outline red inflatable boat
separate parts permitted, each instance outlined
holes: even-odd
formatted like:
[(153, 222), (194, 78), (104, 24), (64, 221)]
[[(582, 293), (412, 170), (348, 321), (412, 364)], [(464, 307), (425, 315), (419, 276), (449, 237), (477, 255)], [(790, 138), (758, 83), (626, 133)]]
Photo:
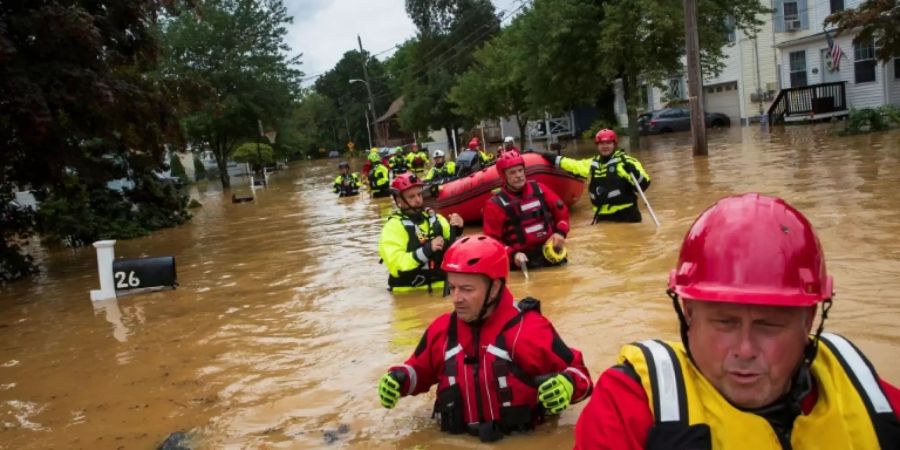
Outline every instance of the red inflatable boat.
[[(425, 198), (425, 206), (433, 208), (445, 216), (451, 213), (458, 213), (466, 223), (481, 221), (484, 204), (501, 188), (501, 181), (494, 166), (490, 166), (459, 179), (454, 180), (441, 185), (437, 197)], [(540, 154), (526, 153), (522, 155), (525, 161), (527, 179), (538, 181), (554, 191), (569, 207), (578, 200), (584, 190), (584, 179), (548, 164)]]

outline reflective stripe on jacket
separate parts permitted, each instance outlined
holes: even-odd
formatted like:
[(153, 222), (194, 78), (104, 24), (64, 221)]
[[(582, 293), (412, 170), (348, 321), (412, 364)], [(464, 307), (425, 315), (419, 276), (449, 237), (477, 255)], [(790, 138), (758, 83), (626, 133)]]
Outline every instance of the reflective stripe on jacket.
[(557, 157), (557, 165), (562, 169), (579, 176), (589, 178), (588, 192), (595, 214), (603, 215), (615, 213), (635, 205), (637, 200), (637, 193), (632, 176), (637, 180), (641, 188), (645, 190), (650, 187), (650, 178), (639, 161), (635, 158), (627, 154), (621, 149), (617, 149), (607, 159), (599, 155), (591, 159), (577, 160), (565, 157)]
[[(355, 173), (351, 173), (347, 175), (338, 175), (334, 181), (333, 190), (334, 193), (338, 193), (340, 197), (357, 195), (359, 193), (360, 181), (359, 175)], [(344, 183), (345, 179), (347, 182), (346, 186)]]
[[(738, 448), (757, 449), (784, 449), (771, 424), (760, 415), (742, 411), (732, 406), (700, 372), (690, 359), (681, 344), (649, 340), (624, 346), (619, 357), (619, 364), (627, 362), (636, 372), (647, 395), (655, 423), (650, 433), (654, 442), (673, 442), (677, 439), (692, 441), (697, 448), (726, 449)], [(862, 449), (895, 448), (900, 441), (900, 425), (871, 365), (859, 351), (845, 338), (824, 332), (810, 371), (819, 396), (811, 411), (797, 416), (788, 435), (783, 436), (793, 450), (810, 449)]]
[(439, 168), (435, 166), (431, 167), (427, 174), (425, 175), (424, 180), (427, 181), (439, 181), (453, 177), (456, 175), (456, 164), (451, 161), (449, 162), (445, 162), (443, 166)]
[[(567, 346), (558, 335), (549, 320), (536, 311), (537, 302), (533, 300), (520, 302), (520, 311), (508, 289), (504, 287), (496, 310), (479, 326), (473, 326), (458, 319), (455, 314), (443, 314), (428, 327), (414, 353), (403, 365), (392, 367), (389, 371), (400, 370), (408, 375), (401, 389), (402, 395), (414, 395), (430, 391), (431, 385), (438, 384), (436, 412), (445, 431), (458, 433), (485, 423), (503, 432), (527, 429), (539, 422), (541, 417), (535, 385), (546, 376), (564, 372), (572, 380), (574, 388), (572, 403), (580, 402), (590, 394), (592, 383), (579, 351)], [(446, 403), (452, 393), (456, 407), (452, 408)], [(525, 305), (535, 308), (532, 312), (522, 312), (528, 309)], [(455, 327), (456, 340), (451, 334)]]
[(483, 229), (485, 234), (498, 240), (508, 246), (508, 251), (511, 256), (517, 252), (536, 252), (554, 232), (566, 236), (569, 230), (569, 214), (567, 206), (553, 191), (538, 182), (529, 180), (518, 195), (509, 191), (505, 187), (485, 204), (483, 214)]
[(442, 215), (426, 217), (418, 224), (401, 213), (397, 212), (388, 217), (379, 240), (379, 254), (389, 272), (388, 284), (391, 290), (398, 292), (409, 290), (404, 288), (414, 288), (427, 289), (442, 288), (445, 275), (439, 268), (443, 252), (432, 252), (423, 244), (440, 235), (446, 240), (445, 248), (450, 246), (450, 225)]

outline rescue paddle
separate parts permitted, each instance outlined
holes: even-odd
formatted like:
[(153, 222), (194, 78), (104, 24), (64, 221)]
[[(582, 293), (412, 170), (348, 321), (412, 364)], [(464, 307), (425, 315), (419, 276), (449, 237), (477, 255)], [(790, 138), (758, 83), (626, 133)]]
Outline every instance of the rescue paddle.
[(660, 223), (644, 193), (633, 173), (629, 172), (629, 174), (631, 177), (637, 190), (645, 204), (657, 228), (660, 228)]

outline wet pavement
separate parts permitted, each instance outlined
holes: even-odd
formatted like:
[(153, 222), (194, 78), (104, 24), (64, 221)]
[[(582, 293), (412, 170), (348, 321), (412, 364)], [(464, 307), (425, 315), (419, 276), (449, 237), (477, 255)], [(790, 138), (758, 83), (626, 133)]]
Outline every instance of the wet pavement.
[[(191, 187), (191, 195), (204, 204), (190, 224), (115, 245), (118, 257), (175, 255), (178, 267), (179, 289), (91, 304), (88, 292), (98, 287), (94, 248), (43, 250), (37, 255), (47, 268), (36, 278), (7, 286), (0, 291), (0, 448), (155, 448), (172, 432), (185, 431), (196, 448), (488, 448), (473, 437), (442, 435), (430, 418), (433, 394), (403, 399), (394, 411), (381, 408), (375, 395), (377, 380), (387, 367), (408, 357), (428, 323), (451, 306), (436, 294), (393, 296), (386, 291), (386, 269), (378, 263), (377, 242), (383, 217), (390, 208), (388, 199), (336, 198), (330, 191), (337, 160), (298, 163), (274, 175), (270, 187), (259, 191), (256, 203), (234, 204), (219, 189)], [(827, 328), (850, 337), (869, 357), (883, 378), (900, 384), (900, 239), (900, 131), (835, 139), (824, 124), (761, 132), (757, 126), (710, 132), (710, 157), (692, 158), (688, 132), (651, 138), (634, 152), (654, 179), (648, 196), (663, 225), (657, 230), (645, 213), (645, 223), (592, 225), (587, 195), (573, 208), (568, 267), (511, 275), (510, 286), (517, 297), (535, 296), (568, 344), (582, 350), (593, 378), (613, 363), (620, 345), (644, 338), (677, 339), (677, 322), (664, 289), (683, 234), (700, 211), (722, 196), (752, 190), (784, 197), (807, 215), (818, 230), (838, 292)], [(527, 436), (513, 436), (489, 447), (523, 449), (571, 448), (579, 405)], [(570, 143), (564, 155), (591, 156), (595, 150), (589, 142)]]

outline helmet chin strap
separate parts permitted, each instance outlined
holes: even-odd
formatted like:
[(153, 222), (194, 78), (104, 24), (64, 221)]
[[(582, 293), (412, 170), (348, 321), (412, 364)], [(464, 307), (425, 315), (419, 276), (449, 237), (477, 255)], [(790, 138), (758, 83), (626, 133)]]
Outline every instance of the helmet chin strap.
[(478, 325), (482, 324), (489, 308), (499, 302), (499, 298), (502, 294), (505, 283), (505, 279), (500, 280), (501, 284), (496, 297), (494, 299), (490, 299), (491, 293), (491, 289), (494, 281), (489, 279), (489, 285), (483, 301), (482, 306), (476, 319), (470, 324), (474, 325)]

